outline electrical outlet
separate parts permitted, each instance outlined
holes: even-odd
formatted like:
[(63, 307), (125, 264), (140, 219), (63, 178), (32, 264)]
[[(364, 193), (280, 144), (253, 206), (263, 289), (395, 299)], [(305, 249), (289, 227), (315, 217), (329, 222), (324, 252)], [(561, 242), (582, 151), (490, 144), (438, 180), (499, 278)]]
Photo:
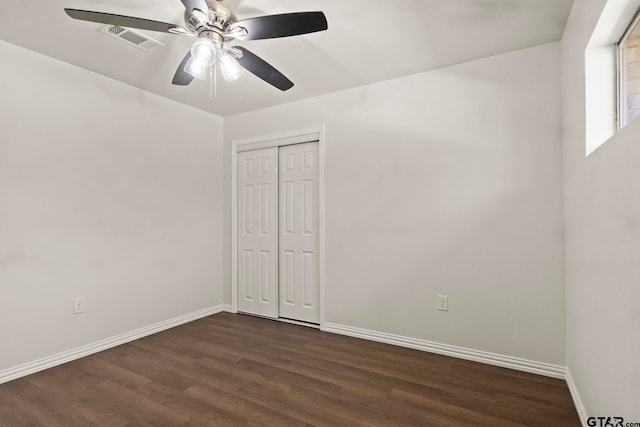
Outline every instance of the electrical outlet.
[(73, 299), (73, 315), (83, 313), (85, 312), (85, 298), (83, 297), (78, 297)]
[(437, 304), (437, 306), (438, 310), (443, 311), (448, 311), (448, 296), (444, 295), (438, 295)]

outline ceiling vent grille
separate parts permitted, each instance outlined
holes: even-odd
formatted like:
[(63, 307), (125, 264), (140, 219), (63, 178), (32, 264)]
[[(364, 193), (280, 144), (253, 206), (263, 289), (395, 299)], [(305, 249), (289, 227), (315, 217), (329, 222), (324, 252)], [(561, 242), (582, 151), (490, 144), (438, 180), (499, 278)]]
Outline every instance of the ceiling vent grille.
[(135, 30), (115, 25), (105, 25), (98, 30), (102, 33), (119, 40), (129, 45), (147, 52), (150, 51), (158, 46), (163, 46), (163, 44)]

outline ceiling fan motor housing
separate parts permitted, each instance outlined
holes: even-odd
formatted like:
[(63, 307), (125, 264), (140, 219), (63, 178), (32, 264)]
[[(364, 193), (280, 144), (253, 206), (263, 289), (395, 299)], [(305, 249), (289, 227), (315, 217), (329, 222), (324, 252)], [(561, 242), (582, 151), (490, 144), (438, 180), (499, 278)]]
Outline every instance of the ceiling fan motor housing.
[(220, 1), (214, 0), (207, 0), (207, 6), (209, 7), (211, 19), (209, 20), (205, 13), (195, 10), (193, 12), (185, 11), (185, 21), (187, 28), (196, 33), (201, 37), (209, 38), (218, 43), (224, 42), (225, 38), (229, 38), (227, 32), (228, 28), (237, 21), (236, 16), (232, 13), (230, 9), (223, 5)]

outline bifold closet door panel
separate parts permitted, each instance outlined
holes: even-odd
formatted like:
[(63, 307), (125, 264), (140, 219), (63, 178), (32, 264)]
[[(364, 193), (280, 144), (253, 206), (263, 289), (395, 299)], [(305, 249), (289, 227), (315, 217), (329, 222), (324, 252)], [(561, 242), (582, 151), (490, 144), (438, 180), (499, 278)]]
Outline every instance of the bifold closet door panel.
[(237, 224), (237, 236), (238, 248), (237, 259), (238, 307), (239, 311), (274, 318), (278, 317), (278, 173), (278, 147), (238, 153)]
[(315, 323), (320, 322), (319, 299), (319, 197), (318, 142), (281, 146), (279, 152), (279, 308), (280, 317)]

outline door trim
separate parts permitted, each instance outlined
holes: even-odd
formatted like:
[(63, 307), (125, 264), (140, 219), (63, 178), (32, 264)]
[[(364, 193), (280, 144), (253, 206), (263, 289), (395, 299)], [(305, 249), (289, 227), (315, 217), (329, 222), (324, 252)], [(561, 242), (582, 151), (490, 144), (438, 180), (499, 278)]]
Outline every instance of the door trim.
[(238, 291), (237, 270), (238, 266), (237, 251), (238, 245), (237, 234), (238, 230), (237, 221), (237, 204), (238, 200), (237, 189), (237, 169), (238, 153), (258, 149), (276, 147), (301, 143), (317, 142), (319, 153), (318, 165), (319, 171), (318, 195), (319, 201), (318, 209), (319, 219), (319, 262), (320, 328), (324, 328), (325, 318), (325, 183), (325, 130), (323, 125), (315, 128), (259, 137), (231, 141), (231, 217), (231, 279), (232, 313), (238, 313)]

